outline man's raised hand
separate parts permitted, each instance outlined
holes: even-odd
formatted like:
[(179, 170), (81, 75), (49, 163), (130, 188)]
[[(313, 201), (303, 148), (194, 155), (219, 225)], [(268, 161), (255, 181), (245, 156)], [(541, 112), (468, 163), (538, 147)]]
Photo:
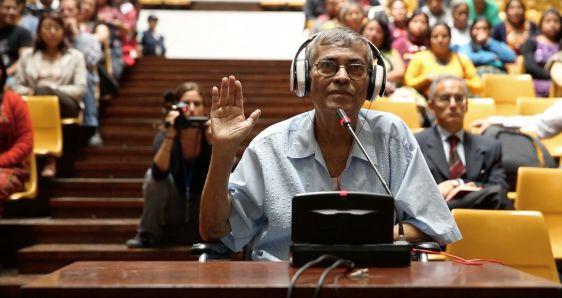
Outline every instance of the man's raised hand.
[(211, 91), (212, 95), (211, 120), (213, 147), (223, 150), (231, 150), (236, 151), (239, 145), (247, 136), (251, 131), (261, 113), (260, 109), (253, 111), (247, 119), (244, 114), (242, 86), (240, 81), (232, 76), (222, 78), (220, 89), (214, 86)]

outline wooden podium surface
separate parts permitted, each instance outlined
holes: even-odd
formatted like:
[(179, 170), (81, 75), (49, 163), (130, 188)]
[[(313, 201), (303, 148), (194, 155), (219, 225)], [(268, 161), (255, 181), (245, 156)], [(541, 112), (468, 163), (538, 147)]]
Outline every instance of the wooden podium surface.
[[(117, 297), (242, 297), (246, 298), (257, 297), (263, 298), (286, 297), (290, 279), (298, 268), (291, 268), (287, 262), (210, 262), (204, 263), (184, 261), (147, 261), (115, 262), (77, 262), (38, 279), (24, 286), (21, 293), (23, 297), (98, 297), (102, 298)], [(479, 266), (471, 266), (445, 262), (434, 262), (424, 263), (412, 262), (411, 267), (397, 268), (370, 268), (366, 277), (361, 279), (353, 279), (344, 275), (344, 268), (336, 269), (329, 275), (321, 292), (322, 297), (479, 297), (562, 297), (562, 286), (547, 280), (533, 276), (502, 265), (490, 264)], [(301, 276), (292, 297), (311, 297), (323, 268), (311, 268)]]

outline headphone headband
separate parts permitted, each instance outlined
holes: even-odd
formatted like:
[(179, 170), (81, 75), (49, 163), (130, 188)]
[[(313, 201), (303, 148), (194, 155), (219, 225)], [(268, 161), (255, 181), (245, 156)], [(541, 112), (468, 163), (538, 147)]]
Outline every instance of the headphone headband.
[[(298, 49), (291, 63), (290, 80), (290, 90), (294, 92), (299, 97), (303, 97), (309, 94), (311, 82), (310, 75), (311, 68), (310, 63), (306, 58), (306, 49), (311, 42), (321, 33), (317, 33), (305, 41)], [(367, 96), (367, 100), (374, 100), (378, 94), (378, 96), (383, 96), (386, 82), (386, 68), (381, 54), (377, 47), (371, 42), (364, 37), (360, 37), (365, 41), (366, 41), (371, 51), (376, 63), (371, 66), (368, 77), (369, 80)]]

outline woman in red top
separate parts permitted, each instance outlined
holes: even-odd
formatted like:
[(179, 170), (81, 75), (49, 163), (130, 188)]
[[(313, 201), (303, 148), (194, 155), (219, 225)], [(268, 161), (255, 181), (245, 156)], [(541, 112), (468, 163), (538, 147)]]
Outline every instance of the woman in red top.
[(6, 80), (6, 68), (0, 58), (1, 79), (0, 77), (0, 217), (2, 216), (3, 210), (3, 202), (8, 198), (10, 194), (23, 190), (25, 182), (29, 179), (29, 170), (28, 156), (31, 154), (33, 146), (33, 135), (30, 115), (26, 104), (19, 95), (10, 91), (1, 92), (4, 88)]

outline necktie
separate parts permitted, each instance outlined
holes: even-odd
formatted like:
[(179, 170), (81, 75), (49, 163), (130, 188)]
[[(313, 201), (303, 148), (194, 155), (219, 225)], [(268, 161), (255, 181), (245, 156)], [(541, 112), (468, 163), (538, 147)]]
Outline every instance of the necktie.
[(447, 139), (450, 144), (449, 157), (449, 167), (450, 179), (456, 179), (460, 177), (464, 173), (465, 169), (464, 165), (459, 157), (457, 150), (457, 146), (460, 139), (455, 135), (450, 135)]

